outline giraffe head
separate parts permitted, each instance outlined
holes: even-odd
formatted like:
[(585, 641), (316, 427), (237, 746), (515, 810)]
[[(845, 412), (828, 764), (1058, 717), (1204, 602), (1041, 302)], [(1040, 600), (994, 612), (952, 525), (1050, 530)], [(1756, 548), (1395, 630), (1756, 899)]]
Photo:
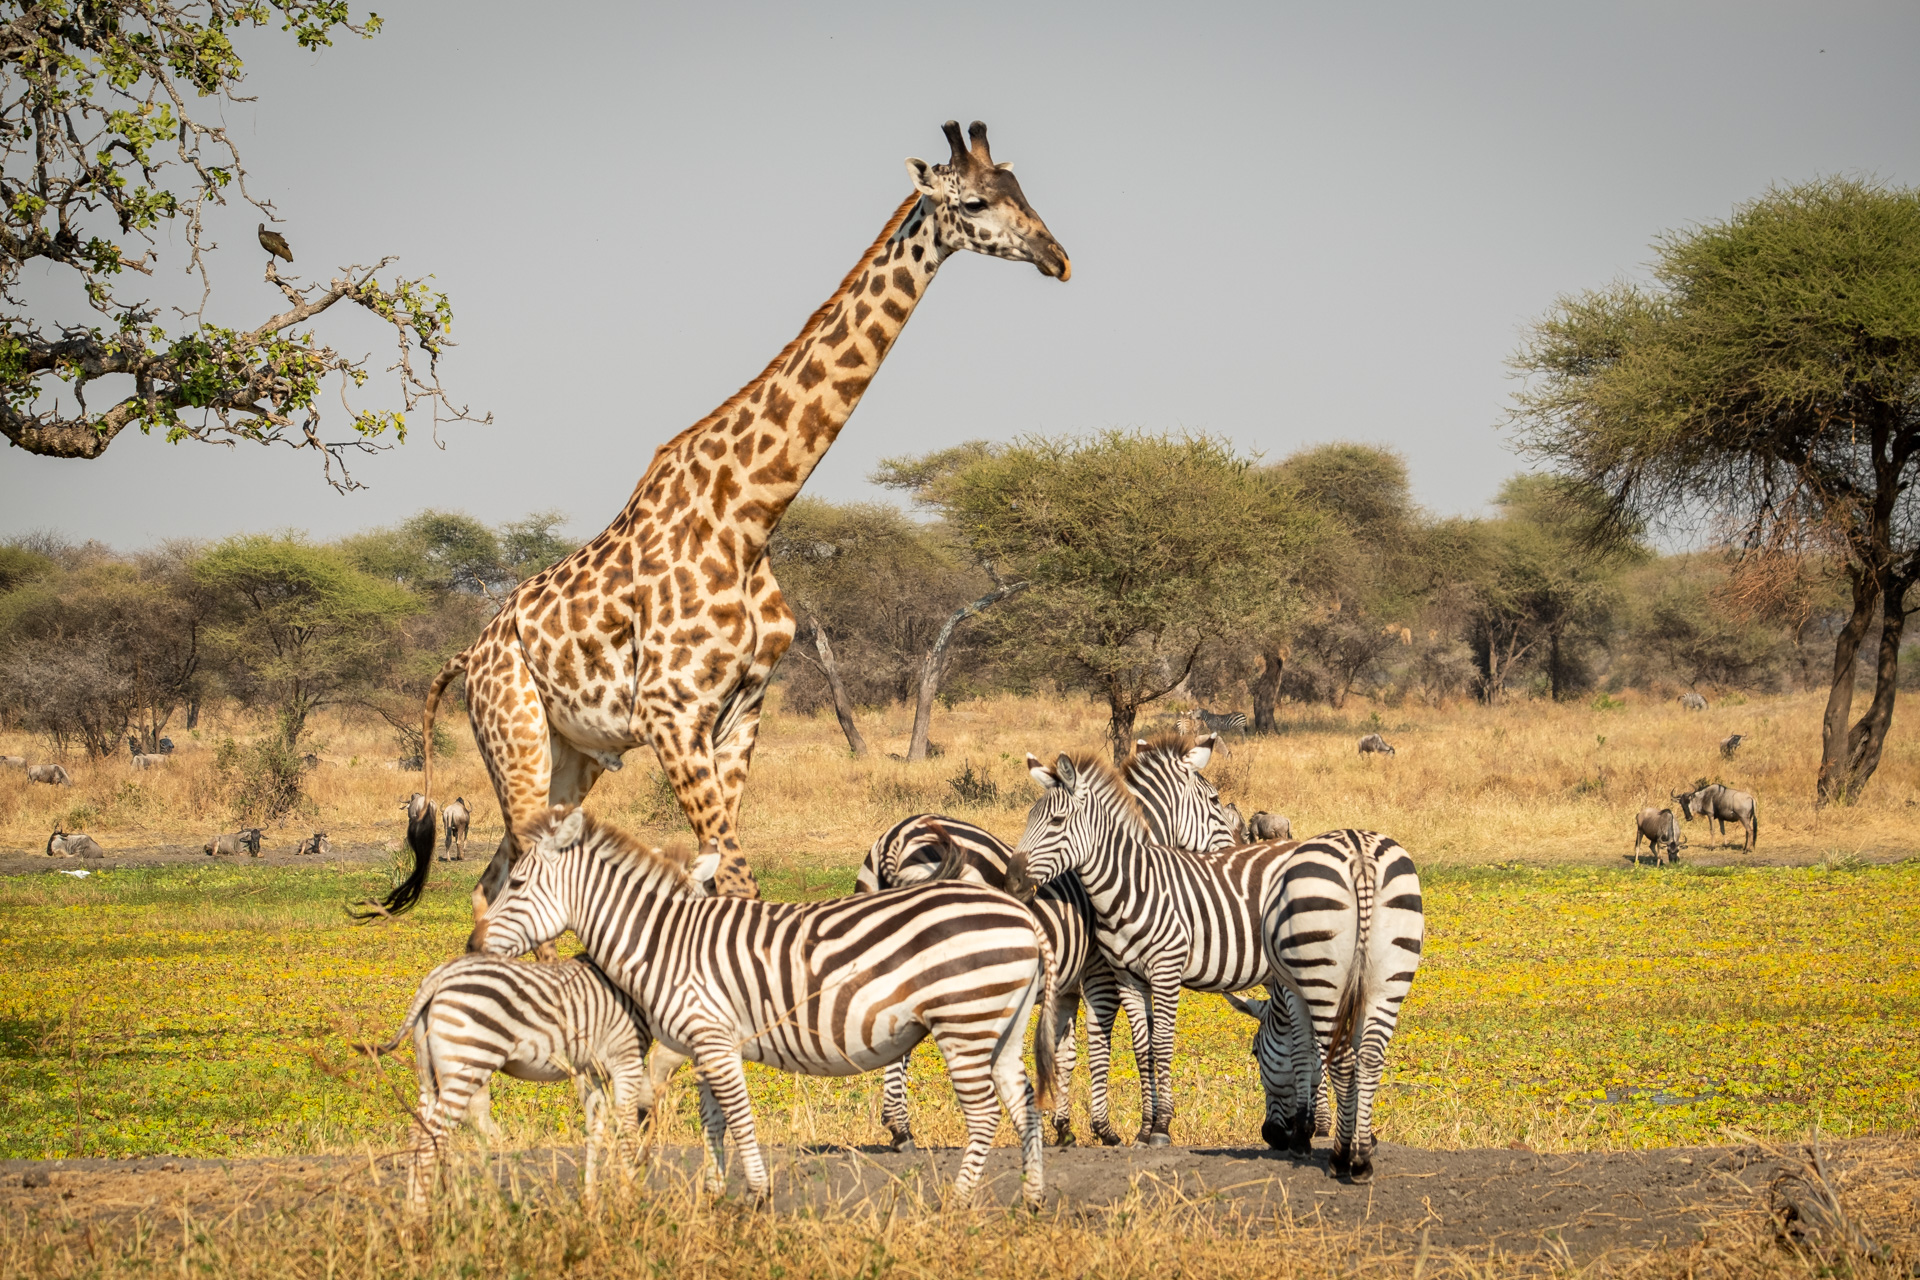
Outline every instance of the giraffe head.
[(1025, 197), (1009, 163), (996, 164), (990, 155), (985, 124), (975, 120), (967, 131), (972, 144), (963, 139), (957, 121), (947, 121), (943, 127), (952, 153), (947, 164), (933, 165), (913, 157), (906, 161), (914, 185), (923, 198), (922, 209), (930, 208), (943, 255), (965, 250), (1034, 264), (1043, 275), (1066, 281), (1071, 277), (1071, 260)]

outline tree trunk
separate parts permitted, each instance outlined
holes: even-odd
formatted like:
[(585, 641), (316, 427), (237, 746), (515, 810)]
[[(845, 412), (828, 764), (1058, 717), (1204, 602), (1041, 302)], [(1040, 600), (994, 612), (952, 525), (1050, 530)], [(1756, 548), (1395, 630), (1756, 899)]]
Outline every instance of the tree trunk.
[(1276, 710), (1280, 692), (1284, 658), (1278, 651), (1268, 651), (1261, 654), (1262, 670), (1251, 686), (1253, 709), (1253, 728), (1256, 733), (1272, 734), (1277, 732)]
[(830, 641), (824, 628), (815, 621), (811, 624), (816, 649), (830, 688), (837, 719), (854, 757), (866, 757), (869, 749), (854, 720), (850, 699), (840, 678)]
[(911, 762), (924, 760), (927, 754), (931, 712), (933, 704), (944, 676), (949, 647), (959, 623), (997, 602), (1025, 588), (1027, 583), (1019, 582), (1001, 587), (955, 611), (944, 624), (929, 652), (922, 661), (915, 715), (907, 760)]
[(1847, 771), (1844, 783), (1844, 795), (1849, 801), (1857, 797), (1876, 771), (1893, 713), (1897, 690), (1899, 653), (1906, 619), (1905, 598), (1912, 580), (1902, 575), (1891, 584), (1883, 601), (1882, 625), (1877, 657), (1875, 695), (1866, 713), (1848, 733)]
[(1849, 790), (1848, 746), (1849, 742), (1848, 724), (1855, 688), (1858, 653), (1882, 593), (1877, 576), (1867, 568), (1853, 569), (1853, 610), (1837, 638), (1830, 691), (1822, 723), (1823, 753), (1817, 784), (1816, 807), (1853, 798)]
[(1118, 681), (1108, 680), (1108, 697), (1110, 712), (1109, 736), (1116, 764), (1123, 764), (1132, 748), (1138, 705), (1127, 697), (1128, 692)]
[(200, 700), (194, 697), (188, 704), (185, 726), (188, 730), (197, 728), (200, 712)]
[(1562, 667), (1561, 635), (1557, 627), (1549, 630), (1549, 645), (1548, 668), (1551, 701), (1557, 702), (1563, 701), (1565, 697), (1565, 679)]

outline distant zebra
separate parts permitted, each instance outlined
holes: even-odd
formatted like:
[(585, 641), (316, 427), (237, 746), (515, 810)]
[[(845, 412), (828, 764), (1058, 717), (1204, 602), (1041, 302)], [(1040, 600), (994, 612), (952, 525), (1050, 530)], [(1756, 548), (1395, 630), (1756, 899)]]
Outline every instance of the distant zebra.
[(591, 963), (577, 960), (538, 964), (464, 955), (437, 967), (424, 979), (396, 1036), (386, 1044), (362, 1046), (373, 1057), (391, 1053), (411, 1034), (420, 1092), (406, 1202), (415, 1211), (427, 1206), (448, 1132), (463, 1118), (488, 1137), (500, 1134), (490, 1115), (490, 1077), (499, 1070), (517, 1079), (546, 1082), (573, 1079), (587, 1118), (585, 1186), (589, 1197), (596, 1191), (596, 1149), (605, 1142), (610, 1122), (621, 1159), (630, 1166), (636, 1157), (639, 1118), (653, 1104), (644, 1057), (652, 1038), (635, 1003)]
[[(1129, 987), (1124, 998), (1110, 970), (1091, 949), (1091, 907), (1076, 877), (1065, 875), (1046, 885), (1032, 905), (1056, 956), (1060, 974), (1055, 1014), (1058, 1109), (1050, 1117), (1060, 1146), (1073, 1141), (1067, 1086), (1075, 1064), (1075, 1014), (1082, 998), (1088, 1007), (1089, 1114), (1093, 1134), (1106, 1145), (1124, 1141), (1110, 1122), (1108, 1080), (1117, 1009), (1125, 1005), (1143, 1092), (1140, 1142), (1149, 1141), (1155, 1081), (1146, 1006)], [(1122, 774), (1129, 789), (1140, 801), (1156, 837), (1182, 849), (1215, 850), (1239, 844), (1239, 835), (1215, 787), (1198, 772), (1210, 762), (1215, 736), (1195, 740), (1175, 732), (1137, 741)], [(963, 878), (1004, 890), (1012, 849), (985, 829), (955, 818), (925, 814), (903, 819), (874, 842), (856, 877), (856, 892), (866, 893), (946, 876)], [(882, 1116), (896, 1151), (913, 1149), (907, 1110), (907, 1068), (904, 1060), (886, 1068)]]
[[(1310, 1151), (1315, 1050), (1324, 1055), (1338, 1105), (1332, 1167), (1358, 1181), (1371, 1177), (1371, 1110), (1397, 1014), (1414, 976), (1425, 930), (1418, 880), (1411, 858), (1389, 837), (1350, 830), (1331, 832), (1299, 844), (1257, 844), (1214, 854), (1188, 854), (1149, 843), (1145, 819), (1111, 766), (1096, 758), (1061, 755), (1051, 770), (1029, 756), (1029, 770), (1046, 790), (1033, 807), (1007, 882), (1018, 897), (1064, 871), (1077, 872), (1095, 909), (1097, 945), (1121, 979), (1149, 990), (1156, 1076), (1168, 1078), (1179, 989), (1230, 992), (1265, 983), (1288, 1015), (1282, 1028), (1271, 1009), (1264, 1025), (1290, 1045), (1292, 1123), (1278, 1124), (1272, 1094), (1264, 1137), (1302, 1153)], [(1154, 1140), (1166, 1141), (1174, 1109), (1168, 1095), (1156, 1105)]]
[(1705, 711), (1708, 706), (1706, 699), (1696, 691), (1689, 690), (1679, 696), (1679, 701), (1683, 710), (1694, 711)]
[[(695, 1060), (710, 1157), (705, 1177), (710, 1191), (723, 1188), (728, 1133), (753, 1195), (764, 1200), (770, 1188), (741, 1064), (744, 1058), (796, 1073), (849, 1076), (894, 1063), (930, 1034), (940, 1049), (965, 1117), (968, 1139), (955, 1182), (956, 1198), (970, 1201), (998, 1127), (997, 1093), (1021, 1138), (1024, 1198), (1036, 1206), (1044, 1195), (1041, 1112), (1052, 1107), (1056, 964), (1032, 913), (1005, 894), (980, 885), (948, 881), (815, 903), (781, 903), (712, 896), (681, 866), (578, 810), (554, 809), (522, 836), (526, 852), (510, 870), (504, 890), (475, 927), (468, 949), (498, 956), (517, 955), (571, 928), (602, 969), (634, 999), (662, 1047)], [(1039, 1108), (1020, 1061), (1025, 1022), (1038, 1000), (1043, 1016), (1035, 1041)]]
[(1220, 733), (1230, 730), (1237, 730), (1244, 737), (1249, 727), (1249, 721), (1246, 715), (1235, 710), (1219, 714), (1197, 706), (1190, 713), (1204, 729), (1216, 733)]

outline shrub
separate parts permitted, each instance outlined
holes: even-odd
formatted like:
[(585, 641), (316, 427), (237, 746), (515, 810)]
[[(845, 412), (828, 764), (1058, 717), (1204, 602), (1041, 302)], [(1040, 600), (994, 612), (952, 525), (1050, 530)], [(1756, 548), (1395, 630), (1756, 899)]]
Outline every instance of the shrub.
[(276, 734), (242, 747), (231, 738), (223, 739), (217, 751), (215, 765), (222, 793), (234, 816), (242, 823), (275, 823), (300, 810), (318, 811), (302, 790), (304, 763), (300, 753)]

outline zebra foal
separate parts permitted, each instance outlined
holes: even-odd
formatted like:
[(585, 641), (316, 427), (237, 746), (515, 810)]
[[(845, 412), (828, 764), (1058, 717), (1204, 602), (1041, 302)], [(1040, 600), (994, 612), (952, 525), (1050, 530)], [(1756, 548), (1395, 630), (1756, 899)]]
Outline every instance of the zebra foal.
[[(1146, 1007), (1128, 987), (1124, 993), (1091, 945), (1092, 908), (1076, 877), (1067, 874), (1048, 883), (1030, 904), (1055, 954), (1060, 976), (1054, 1015), (1057, 1108), (1050, 1117), (1059, 1146), (1073, 1143), (1068, 1087), (1076, 1057), (1074, 1032), (1078, 1004), (1084, 999), (1088, 1009), (1089, 1112), (1092, 1132), (1105, 1145), (1119, 1145), (1123, 1139), (1110, 1122), (1108, 1081), (1117, 1010), (1125, 1004), (1143, 1091), (1140, 1142), (1148, 1142), (1155, 1089)], [(1175, 732), (1136, 741), (1122, 772), (1128, 790), (1139, 800), (1155, 838), (1176, 847), (1215, 851), (1238, 843), (1238, 829), (1216, 789), (1200, 772), (1210, 761), (1217, 737), (1210, 734), (1196, 740)], [(1004, 890), (1012, 849), (986, 829), (945, 815), (922, 814), (903, 819), (875, 840), (856, 877), (856, 892), (864, 893), (942, 878), (961, 878)], [(904, 1059), (886, 1068), (881, 1116), (896, 1150), (912, 1150), (913, 1142), (907, 1111), (907, 1067)]]
[[(1009, 890), (1022, 897), (1065, 870), (1077, 872), (1095, 909), (1097, 945), (1110, 967), (1148, 993), (1157, 1078), (1168, 1079), (1180, 988), (1226, 993), (1266, 984), (1272, 996), (1260, 1033), (1288, 1045), (1287, 1124), (1279, 1124), (1279, 1082), (1268, 1079), (1269, 1119), (1262, 1132), (1270, 1143), (1311, 1151), (1315, 1068), (1324, 1057), (1336, 1102), (1333, 1169), (1361, 1181), (1371, 1176), (1371, 1108), (1399, 1008), (1413, 977), (1425, 928), (1413, 862), (1393, 840), (1371, 833), (1338, 830), (1302, 843), (1252, 845), (1213, 854), (1189, 854), (1154, 844), (1138, 807), (1103, 760), (1062, 755), (1051, 770), (1029, 756), (1030, 770), (1043, 787), (1008, 875)], [(1169, 1093), (1157, 1100), (1153, 1141), (1167, 1142), (1174, 1108)]]
[[(510, 869), (504, 890), (475, 927), (468, 949), (497, 956), (517, 955), (571, 928), (604, 971), (635, 1000), (660, 1045), (695, 1062), (710, 1157), (705, 1176), (710, 1191), (722, 1190), (729, 1133), (752, 1195), (764, 1202), (770, 1187), (741, 1063), (747, 1059), (800, 1074), (847, 1077), (895, 1062), (929, 1034), (940, 1048), (965, 1117), (969, 1137), (953, 1191), (965, 1203), (976, 1189), (998, 1122), (997, 1094), (1022, 1138), (1024, 1199), (1037, 1206), (1044, 1192), (1040, 1111), (1051, 1107), (1054, 990), (1058, 973), (1048, 944), (1029, 910), (1002, 892), (955, 880), (804, 905), (708, 896), (683, 867), (580, 812), (555, 809), (523, 836), (524, 856)], [(1036, 1043), (1038, 1110), (1020, 1059), (1025, 1021), (1038, 1000), (1043, 1014)]]
[(651, 1037), (636, 1004), (595, 966), (583, 960), (531, 963), (464, 955), (437, 967), (422, 982), (398, 1033), (386, 1044), (362, 1046), (374, 1058), (390, 1053), (412, 1034), (419, 1091), (414, 1151), (409, 1171), (407, 1205), (415, 1212), (427, 1207), (448, 1133), (463, 1117), (485, 1136), (499, 1135), (490, 1113), (490, 1077), (498, 1070), (518, 1079), (547, 1082), (573, 1078), (586, 1116), (585, 1189), (590, 1198), (596, 1191), (596, 1156), (611, 1123), (621, 1161), (630, 1168), (636, 1157), (639, 1115), (651, 1106), (653, 1096), (644, 1059)]

